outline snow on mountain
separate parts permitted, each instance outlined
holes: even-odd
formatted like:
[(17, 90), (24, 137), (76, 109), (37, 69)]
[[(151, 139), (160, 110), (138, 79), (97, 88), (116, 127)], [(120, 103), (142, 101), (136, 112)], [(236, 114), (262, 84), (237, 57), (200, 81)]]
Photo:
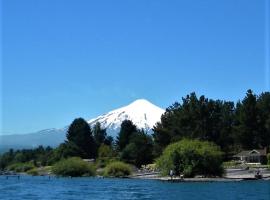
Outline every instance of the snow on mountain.
[[(115, 137), (120, 130), (121, 124), (126, 119), (130, 120), (136, 125), (138, 129), (144, 129), (147, 133), (151, 133), (154, 125), (161, 119), (161, 115), (166, 111), (143, 99), (139, 99), (130, 104), (126, 106), (112, 111), (98, 117), (94, 119), (88, 121), (88, 122), (92, 128), (95, 124), (95, 123), (100, 122), (103, 128), (106, 128), (108, 135)], [(61, 129), (48, 129), (29, 134), (7, 135), (0, 135), (0, 152), (7, 150), (10, 148), (18, 149), (25, 148), (32, 148), (41, 145), (54, 147), (64, 142), (68, 126)]]
[(166, 111), (144, 99), (139, 99), (130, 104), (126, 106), (112, 111), (106, 114), (100, 116), (94, 119), (88, 121), (88, 122), (92, 127), (95, 123), (100, 122), (102, 127), (107, 129), (107, 134), (113, 136), (114, 138), (119, 131), (121, 126), (121, 123), (125, 120), (130, 120), (136, 125), (138, 129), (143, 129), (148, 133), (152, 132), (152, 129), (155, 124), (159, 121), (160, 121), (161, 115)]

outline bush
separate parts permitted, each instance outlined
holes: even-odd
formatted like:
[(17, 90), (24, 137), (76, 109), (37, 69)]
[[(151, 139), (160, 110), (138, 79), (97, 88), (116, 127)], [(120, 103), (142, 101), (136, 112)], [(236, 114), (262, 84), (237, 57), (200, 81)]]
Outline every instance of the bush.
[(7, 168), (7, 170), (11, 171), (20, 172), (26, 172), (34, 168), (35, 168), (34, 164), (29, 162), (25, 163), (15, 163), (11, 165), (10, 164)]
[(39, 175), (44, 176), (42, 175), (47, 175), (51, 174), (51, 171), (52, 167), (50, 166), (45, 166), (47, 167), (34, 168), (28, 171), (27, 170), (27, 174), (34, 176), (38, 176)]
[(222, 175), (223, 171), (222, 164), (222, 153), (219, 148), (219, 147), (212, 143), (203, 141), (196, 140), (192, 140), (184, 139), (179, 142), (169, 145), (164, 151), (161, 157), (156, 162), (157, 166), (162, 172), (163, 175), (168, 175), (170, 170), (174, 170), (176, 176), (183, 173), (185, 177), (194, 177), (195, 175), (214, 176), (218, 176)]
[(94, 176), (95, 174), (95, 170), (93, 166), (94, 165), (89, 164), (81, 159), (81, 158), (76, 157), (72, 157), (72, 158), (65, 159), (58, 162), (52, 167), (52, 171), (55, 175), (64, 176), (78, 177), (83, 176)]
[(98, 157), (101, 158), (112, 158), (114, 155), (114, 153), (111, 147), (107, 145), (103, 144), (102, 143), (98, 150)]
[(39, 170), (37, 168), (33, 168), (33, 169), (27, 171), (27, 174), (34, 176), (38, 176), (39, 174)]
[(128, 164), (118, 161), (114, 162), (113, 162), (107, 165), (107, 167), (105, 169), (105, 174), (104, 174), (105, 176), (114, 177), (123, 177), (127, 176), (131, 174), (131, 168)]
[(267, 161), (269, 168), (270, 166), (270, 153), (268, 153), (267, 156)]

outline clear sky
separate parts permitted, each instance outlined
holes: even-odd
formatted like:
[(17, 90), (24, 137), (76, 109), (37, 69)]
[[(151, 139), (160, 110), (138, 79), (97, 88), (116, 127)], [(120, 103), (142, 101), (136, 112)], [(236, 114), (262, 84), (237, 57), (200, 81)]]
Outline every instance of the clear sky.
[(82, 117), (90, 119), (113, 109), (127, 104), (138, 98), (144, 98), (161, 107), (165, 108), (194, 90), (199, 95), (204, 94), (210, 98), (236, 101), (244, 96), (247, 89), (251, 88), (257, 94), (270, 89), (269, 82), (269, 3), (265, 0), (124, 0), (99, 0), (95, 1), (77, 0), (2, 0), (2, 29), (1, 104), (1, 119), (2, 125), (0, 134), (27, 133), (49, 128), (60, 128), (68, 124), (76, 117)]

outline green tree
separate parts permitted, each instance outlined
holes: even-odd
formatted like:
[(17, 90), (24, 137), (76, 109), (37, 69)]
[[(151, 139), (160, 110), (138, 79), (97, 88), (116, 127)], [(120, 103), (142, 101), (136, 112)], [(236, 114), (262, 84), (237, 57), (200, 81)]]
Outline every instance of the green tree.
[(177, 102), (168, 108), (161, 118), (161, 122), (157, 123), (154, 128), (154, 132), (153, 136), (155, 144), (155, 155), (160, 155), (163, 149), (168, 145), (173, 142), (179, 141), (184, 138), (198, 139), (211, 141), (221, 146), (224, 151), (229, 151), (229, 144), (233, 144), (232, 135), (232, 131), (234, 116), (234, 104), (235, 103), (209, 99), (202, 96), (198, 98), (195, 93), (191, 93), (191, 94), (182, 99), (182, 103)]
[(236, 114), (235, 133), (237, 142), (242, 148), (247, 149), (257, 148), (260, 147), (261, 142), (259, 130), (258, 117), (257, 98), (255, 94), (250, 90), (248, 90), (245, 97), (242, 101), (243, 102), (238, 102), (236, 108)]
[(104, 143), (105, 140), (107, 135), (106, 130), (107, 129), (102, 129), (101, 126), (102, 125), (98, 122), (94, 125), (93, 130), (93, 134), (95, 141), (97, 145), (98, 148), (102, 143)]
[(97, 153), (97, 151), (96, 144), (92, 135), (92, 133), (91, 129), (89, 125), (85, 120), (81, 118), (76, 118), (69, 127), (67, 134), (67, 142), (71, 142), (79, 147), (83, 153), (80, 156), (80, 157), (85, 158), (95, 158)]
[(99, 147), (98, 152), (98, 157), (101, 158), (112, 158), (114, 156), (114, 152), (112, 148), (110, 148), (112, 147), (104, 144), (103, 144)]
[(219, 147), (213, 143), (204, 141), (184, 139), (180, 141), (167, 146), (162, 155), (157, 160), (157, 167), (162, 171), (163, 175), (168, 175), (169, 171), (173, 169), (176, 175), (183, 174), (187, 177), (192, 177), (196, 175), (213, 176), (221, 176), (223, 172), (222, 163), (222, 153)]
[(107, 136), (106, 129), (101, 128), (101, 125), (98, 121), (93, 128), (93, 131), (94, 139), (97, 145), (97, 149), (98, 148), (103, 144), (110, 146), (112, 145), (113, 141), (113, 137), (109, 136)]
[(124, 148), (120, 158), (126, 162), (136, 165), (138, 168), (142, 165), (148, 164), (152, 162), (153, 160), (153, 142), (151, 136), (147, 135), (144, 131), (140, 131), (133, 133), (131, 137), (128, 145)]
[(258, 118), (259, 129), (260, 135), (260, 139), (261, 143), (260, 146), (262, 147), (266, 147), (270, 146), (270, 92), (266, 92), (259, 95), (259, 96), (257, 100)]
[(122, 151), (129, 143), (131, 135), (135, 132), (137, 132), (137, 128), (136, 127), (133, 123), (132, 121), (128, 120), (124, 120), (121, 125), (121, 128), (119, 134), (118, 134), (116, 142), (118, 150)]

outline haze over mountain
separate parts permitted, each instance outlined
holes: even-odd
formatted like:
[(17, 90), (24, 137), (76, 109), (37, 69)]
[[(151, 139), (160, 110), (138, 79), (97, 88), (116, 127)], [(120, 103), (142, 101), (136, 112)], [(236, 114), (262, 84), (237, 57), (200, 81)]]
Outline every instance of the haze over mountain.
[[(161, 116), (165, 111), (159, 107), (153, 104), (148, 101), (143, 99), (139, 99), (126, 106), (114, 110), (90, 120), (87, 121), (92, 128), (97, 122), (101, 123), (101, 126), (107, 130), (107, 134), (115, 138), (120, 129), (122, 121), (127, 119), (132, 121), (136, 125), (138, 129), (144, 129), (147, 133), (151, 133), (154, 125), (159, 121)], [(68, 126), (61, 129), (48, 129), (40, 131), (34, 133), (19, 135), (21, 134), (13, 135), (6, 135), (0, 136), (0, 151), (6, 150), (10, 148), (18, 149), (23, 148), (32, 148), (41, 145), (46, 146), (50, 146), (54, 147), (58, 145), (64, 141), (66, 136), (66, 132), (68, 128)]]

